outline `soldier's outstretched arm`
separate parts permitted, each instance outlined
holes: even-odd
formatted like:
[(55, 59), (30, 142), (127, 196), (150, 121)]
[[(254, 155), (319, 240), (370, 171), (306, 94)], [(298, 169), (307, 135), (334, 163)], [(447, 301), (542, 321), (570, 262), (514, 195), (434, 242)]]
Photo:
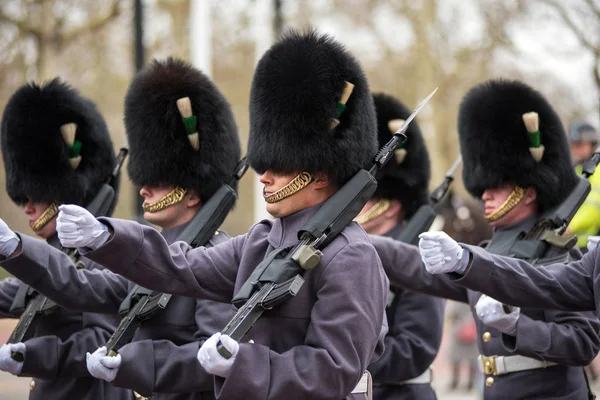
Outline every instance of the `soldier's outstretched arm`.
[(503, 343), (506, 349), (512, 352), (546, 360), (564, 365), (585, 366), (591, 363), (600, 349), (600, 322), (592, 312), (579, 312), (581, 313), (546, 310), (531, 311), (545, 314), (540, 319), (533, 319), (521, 312), (518, 322), (515, 335), (502, 334)]
[(588, 311), (596, 309), (594, 291), (594, 283), (600, 270), (599, 249), (589, 252), (580, 260), (564, 264), (554, 264), (543, 266), (534, 266), (525, 261), (507, 257), (493, 255), (478, 247), (466, 245), (461, 245), (471, 253), (471, 263), (463, 275), (456, 273), (444, 274), (454, 282), (474, 290), (482, 292), (498, 300), (511, 305), (524, 307), (554, 309), (577, 311)]
[(84, 255), (116, 273), (146, 288), (175, 295), (193, 297), (225, 302), (229, 302), (232, 297), (242, 248), (246, 236), (242, 235), (210, 248), (199, 247), (194, 249), (184, 242), (176, 242), (169, 246), (159, 232), (152, 228), (133, 221), (107, 218), (99, 218), (101, 222), (109, 227), (112, 233), (111, 238), (95, 250), (89, 251), (81, 251)]
[(406, 244), (390, 238), (379, 236), (369, 235), (369, 238), (374, 246), (381, 260), (385, 272), (392, 284), (407, 289), (435, 296), (454, 300), (466, 303), (468, 302), (467, 291), (444, 276), (429, 274), (425, 269), (422, 262), (418, 247)]
[(421, 375), (433, 362), (439, 350), (443, 331), (445, 301), (435, 297), (420, 293), (406, 290), (396, 289), (395, 308), (393, 320), (389, 321), (389, 331), (384, 341), (385, 345), (384, 352), (380, 359), (368, 367), (374, 381), (381, 384), (401, 382)]
[[(1, 261), (2, 267), (25, 283), (29, 285), (61, 306), (72, 311), (82, 311), (116, 314), (121, 303), (128, 294), (128, 283), (126, 279), (107, 270), (102, 270), (97, 264), (95, 269), (78, 269), (68, 255), (43, 241), (19, 233), (20, 242), (20, 251), (16, 251), (12, 256)], [(86, 265), (90, 265), (92, 261), (81, 259)]]
[(119, 317), (93, 313), (82, 313), (82, 329), (74, 333), (64, 340), (52, 335), (35, 337), (25, 342), (26, 350), (22, 370), (20, 375), (49, 380), (55, 380), (61, 378), (92, 378), (86, 367), (86, 352), (91, 351), (105, 344), (117, 326)]
[(195, 317), (197, 329), (194, 342), (178, 345), (169, 340), (145, 340), (132, 342), (122, 347), (119, 351), (122, 361), (112, 385), (134, 390), (143, 395), (149, 396), (153, 393), (183, 393), (212, 392), (214, 388), (214, 376), (206, 371), (197, 360), (197, 353), (203, 342), (214, 333), (222, 329), (234, 314), (231, 304), (219, 303), (207, 300), (197, 299)]

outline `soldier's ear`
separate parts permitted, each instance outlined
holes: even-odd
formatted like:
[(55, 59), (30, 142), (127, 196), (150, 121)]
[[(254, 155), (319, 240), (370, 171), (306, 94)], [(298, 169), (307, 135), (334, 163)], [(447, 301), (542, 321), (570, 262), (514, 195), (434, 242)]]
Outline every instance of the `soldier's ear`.
[(537, 191), (535, 187), (529, 186), (525, 191), (524, 199), (524, 203), (527, 205), (531, 204), (537, 201)]
[(314, 188), (317, 189), (322, 189), (327, 187), (330, 185), (330, 181), (326, 173), (319, 172), (314, 174), (313, 175), (313, 179), (312, 183)]
[(188, 190), (188, 192), (186, 195), (186, 206), (189, 208), (199, 207), (201, 204), (201, 199), (199, 195), (197, 194), (195, 190)]
[(399, 216), (403, 210), (402, 205), (400, 201), (396, 199), (392, 199), (394, 200), (390, 200), (390, 207), (385, 211), (383, 215), (388, 219), (395, 218)]

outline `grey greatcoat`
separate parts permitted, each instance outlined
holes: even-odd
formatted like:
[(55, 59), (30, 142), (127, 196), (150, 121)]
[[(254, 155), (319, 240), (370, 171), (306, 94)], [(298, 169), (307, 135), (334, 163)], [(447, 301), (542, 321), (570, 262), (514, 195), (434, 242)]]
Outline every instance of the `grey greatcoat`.
[(479, 290), (499, 300), (515, 306), (527, 305), (552, 309), (579, 311), (594, 310), (600, 317), (600, 246), (584, 255), (582, 259), (568, 263), (558, 263), (540, 266), (534, 266), (524, 261), (490, 254), (475, 247), (466, 245), (461, 245), (471, 252), (471, 264), (463, 277), (456, 274), (447, 274), (444, 278), (464, 286)]
[[(545, 368), (511, 373), (494, 377), (493, 385), (484, 389), (485, 400), (515, 399), (543, 399), (580, 400), (588, 399), (588, 394), (584, 374), (582, 367), (590, 363), (600, 348), (600, 323), (593, 314), (552, 311), (528, 308), (522, 308), (517, 330), (516, 336), (509, 336), (483, 324), (475, 314), (474, 308), (482, 293), (466, 289), (449, 280), (446, 276), (432, 275), (426, 271), (420, 259), (418, 248), (384, 238), (372, 236), (371, 239), (381, 258), (383, 266), (392, 282), (408, 288), (470, 304), (476, 322), (478, 337), (478, 346), (480, 353), (486, 356), (499, 355), (519, 355), (562, 364)], [(531, 218), (521, 222), (523, 231), (529, 229), (535, 220)], [(490, 341), (484, 341), (483, 336), (488, 331), (491, 335)], [(498, 229), (493, 236), (501, 233)]]
[[(120, 349), (122, 362), (115, 379), (111, 384), (126, 389), (132, 399), (134, 390), (155, 400), (214, 399), (213, 377), (204, 370), (197, 360), (196, 355), (202, 342), (225, 326), (234, 313), (230, 304), (185, 297), (172, 297), (166, 308), (142, 323), (131, 342)], [(22, 254), (1, 263), (5, 268), (29, 283), (61, 305), (76, 309), (99, 312), (116, 315), (122, 302), (135, 285), (124, 278), (107, 270), (90, 272), (77, 270), (68, 259), (58, 252), (43, 251), (42, 243), (38, 240), (23, 236)], [(182, 225), (161, 233), (167, 242), (173, 242), (186, 225)], [(227, 235), (219, 231), (211, 240), (210, 245), (227, 241)], [(105, 344), (107, 339), (84, 350), (91, 351)]]
[[(434, 360), (439, 350), (443, 333), (444, 315), (444, 300), (425, 294), (408, 290), (395, 286), (390, 286), (386, 311), (389, 329), (384, 341), (385, 345), (384, 351), (380, 359), (369, 366), (375, 387), (373, 396), (374, 400), (436, 400), (436, 396), (430, 383), (401, 384), (401, 382), (417, 377), (427, 370)], [(399, 225), (383, 236), (396, 237), (404, 225)]]
[[(90, 375), (86, 367), (86, 352), (104, 344), (113, 332), (118, 322), (116, 317), (87, 312), (80, 312), (59, 308), (48, 316), (42, 317), (38, 323), (34, 337), (25, 342), (26, 350), (21, 376), (34, 378), (30, 384), (30, 399), (50, 400), (79, 399), (127, 399), (130, 395), (126, 390), (114, 387), (104, 381), (98, 380)], [(8, 278), (0, 281), (0, 318), (17, 318), (21, 316), (11, 314), (10, 309), (19, 288), (23, 283), (14, 278)], [(51, 252), (53, 246), (58, 248), (60, 244), (55, 236), (47, 242), (36, 240), (45, 253)], [(82, 263), (88, 271), (102, 269), (99, 265), (82, 257)], [(54, 250), (66, 257), (60, 250)]]
[[(217, 397), (221, 399), (284, 400), (364, 398), (362, 394), (349, 395), (368, 366), (380, 356), (387, 326), (384, 322), (387, 289), (389, 284), (376, 253), (365, 232), (354, 222), (325, 248), (319, 265), (304, 274), (305, 283), (296, 297), (265, 313), (242, 341), (228, 378), (215, 377)], [(192, 249), (180, 241), (170, 246), (155, 230), (133, 222), (114, 219), (100, 219), (115, 232), (110, 241), (87, 256), (145, 287), (177, 294), (228, 302), (263, 258), (273, 249), (297, 244), (297, 231), (321, 206), (314, 206), (283, 218), (263, 221), (253, 226), (248, 233), (213, 247)], [(251, 339), (256, 343), (246, 343)]]

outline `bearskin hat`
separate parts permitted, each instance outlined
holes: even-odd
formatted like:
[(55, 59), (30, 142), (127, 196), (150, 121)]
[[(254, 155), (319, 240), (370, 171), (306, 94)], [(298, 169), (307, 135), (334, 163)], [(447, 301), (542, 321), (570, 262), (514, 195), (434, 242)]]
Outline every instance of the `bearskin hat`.
[[(428, 188), (430, 177), (430, 166), (429, 155), (424, 140), (417, 122), (413, 120), (410, 124), (406, 133), (407, 139), (400, 150), (396, 150), (396, 157), (391, 159), (379, 172), (377, 176), (378, 184), (374, 197), (378, 198), (395, 199), (401, 201), (406, 218), (410, 218), (420, 206), (428, 202)], [(382, 93), (378, 93), (373, 95), (377, 117), (378, 135), (380, 148), (385, 145), (400, 126), (402, 121), (409, 117), (411, 111), (394, 97)]]
[(47, 202), (70, 203), (85, 206), (92, 200), (103, 183), (108, 181), (115, 163), (115, 156), (112, 143), (105, 121), (93, 102), (81, 96), (78, 91), (56, 78), (40, 86), (34, 83), (27, 84), (18, 89), (9, 100), (4, 110), (1, 127), (1, 143), (6, 175), (6, 185), (8, 194), (15, 203), (22, 205), (30, 199), (36, 202)]
[[(137, 186), (152, 185), (172, 185), (195, 190), (203, 201), (209, 199), (223, 183), (229, 183), (240, 158), (240, 145), (237, 128), (230, 104), (210, 79), (196, 68), (179, 59), (169, 58), (163, 61), (155, 60), (136, 75), (129, 87), (125, 100), (125, 128), (130, 148), (128, 170), (131, 179)], [(189, 99), (189, 116), (181, 108), (180, 99)], [(189, 136), (195, 136), (195, 145)]]
[(334, 183), (344, 183), (360, 169), (368, 166), (377, 152), (376, 121), (373, 103), (366, 78), (358, 62), (343, 46), (327, 35), (320, 35), (313, 31), (306, 33), (291, 31), (269, 49), (260, 60), (255, 71), (250, 94), (250, 127), (248, 153), (249, 164), (259, 173), (269, 170), (281, 173), (300, 172), (325, 172)]
[[(541, 213), (561, 203), (575, 186), (578, 179), (572, 167), (567, 137), (559, 117), (550, 105), (539, 92), (519, 81), (499, 80), (491, 80), (476, 86), (467, 93), (460, 105), (458, 121), (458, 129), (463, 162), (463, 178), (466, 188), (473, 196), (480, 197), (485, 189), (498, 187), (509, 182), (525, 188), (531, 186), (536, 188)], [(539, 161), (535, 160), (530, 150), (531, 145), (523, 114), (537, 112), (539, 121), (539, 140), (543, 148), (543, 155)]]

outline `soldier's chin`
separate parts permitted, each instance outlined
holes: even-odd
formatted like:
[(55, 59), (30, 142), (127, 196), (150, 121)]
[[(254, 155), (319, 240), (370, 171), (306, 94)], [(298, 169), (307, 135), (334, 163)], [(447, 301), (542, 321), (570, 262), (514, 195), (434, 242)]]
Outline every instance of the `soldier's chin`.
[(35, 234), (39, 237), (43, 239), (47, 239), (51, 237), (56, 234), (56, 217), (55, 217), (45, 225), (37, 231), (32, 229)]
[(165, 214), (165, 209), (164, 209), (157, 212), (150, 212), (148, 211), (144, 212), (143, 216), (146, 221), (154, 225), (161, 227), (164, 225), (166, 217)]
[(282, 217), (281, 207), (279, 203), (266, 203), (266, 210), (269, 214), (275, 218), (279, 218)]

